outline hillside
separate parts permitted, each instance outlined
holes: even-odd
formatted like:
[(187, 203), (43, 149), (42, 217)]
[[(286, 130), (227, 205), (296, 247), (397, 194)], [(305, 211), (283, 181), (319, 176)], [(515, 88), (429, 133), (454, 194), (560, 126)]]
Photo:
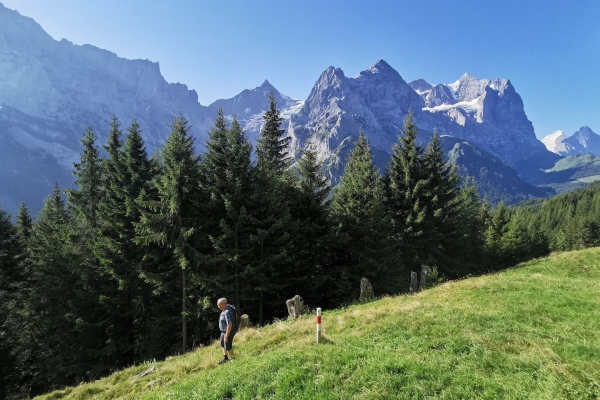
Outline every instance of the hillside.
[[(370, 303), (324, 312), (323, 320), (324, 344), (314, 345), (314, 316), (308, 316), (297, 322), (280, 321), (259, 330), (247, 329), (236, 337), (238, 359), (226, 365), (218, 367), (219, 351), (215, 344), (163, 362), (152, 362), (118, 372), (103, 380), (51, 393), (39, 398), (46, 399), (126, 398), (229, 399), (281, 398), (358, 399), (398, 398), (569, 399), (598, 399), (600, 395), (600, 317), (598, 292), (600, 288), (600, 247), (576, 252), (558, 253), (499, 273), (443, 284), (417, 294), (385, 298)], [(143, 378), (133, 377), (152, 366), (157, 369)]]

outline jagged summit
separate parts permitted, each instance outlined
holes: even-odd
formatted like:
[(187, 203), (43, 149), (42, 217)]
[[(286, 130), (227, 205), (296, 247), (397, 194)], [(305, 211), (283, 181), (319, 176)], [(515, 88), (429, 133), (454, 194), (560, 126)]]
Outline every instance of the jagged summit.
[(265, 79), (263, 83), (255, 89), (275, 89), (273, 85), (266, 79)]
[(381, 59), (367, 69), (371, 72), (374, 73), (379, 73), (392, 71), (396, 72), (385, 60)]
[(423, 93), (424, 92), (433, 88), (435, 86), (422, 79), (418, 79), (409, 83), (409, 86), (419, 94)]

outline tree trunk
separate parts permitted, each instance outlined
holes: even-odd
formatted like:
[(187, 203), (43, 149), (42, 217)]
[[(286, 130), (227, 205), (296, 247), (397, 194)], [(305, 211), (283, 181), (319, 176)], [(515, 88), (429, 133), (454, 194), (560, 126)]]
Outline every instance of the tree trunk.
[(0, 366), (0, 400), (6, 400), (6, 392), (4, 380), (4, 370), (2, 366)]
[(235, 304), (238, 309), (238, 311), (241, 310), (240, 298), (239, 291), (239, 269), (238, 248), (238, 235), (237, 228), (236, 226), (235, 235), (235, 288), (235, 292), (236, 300), (235, 298), (236, 303)]
[(186, 273), (185, 269), (182, 269), (183, 296), (182, 297), (182, 337), (183, 335), (182, 342), (182, 354), (185, 354), (187, 351), (187, 322), (186, 299), (187, 296), (186, 291)]
[(259, 325), (261, 325), (262, 327), (263, 317), (263, 293), (261, 290), (259, 300)]

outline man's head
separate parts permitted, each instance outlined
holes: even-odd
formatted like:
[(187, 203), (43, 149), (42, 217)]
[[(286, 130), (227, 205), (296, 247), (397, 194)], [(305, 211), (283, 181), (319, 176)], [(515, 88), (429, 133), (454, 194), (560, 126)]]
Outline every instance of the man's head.
[(217, 307), (221, 310), (223, 310), (227, 307), (228, 303), (226, 298), (220, 298), (217, 302)]

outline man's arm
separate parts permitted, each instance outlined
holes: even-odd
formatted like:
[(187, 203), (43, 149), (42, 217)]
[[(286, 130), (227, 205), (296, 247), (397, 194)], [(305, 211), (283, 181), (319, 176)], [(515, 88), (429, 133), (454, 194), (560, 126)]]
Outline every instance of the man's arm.
[[(231, 314), (233, 313), (229, 312), (226, 312), (225, 317), (227, 323), (227, 327), (225, 335), (225, 341), (227, 344), (228, 338), (232, 330), (233, 322), (231, 319), (230, 313)], [(234, 317), (235, 319), (235, 314)]]
[(232, 323), (228, 323), (227, 328), (225, 335), (225, 341), (227, 344), (229, 335), (231, 333), (232, 327)]

